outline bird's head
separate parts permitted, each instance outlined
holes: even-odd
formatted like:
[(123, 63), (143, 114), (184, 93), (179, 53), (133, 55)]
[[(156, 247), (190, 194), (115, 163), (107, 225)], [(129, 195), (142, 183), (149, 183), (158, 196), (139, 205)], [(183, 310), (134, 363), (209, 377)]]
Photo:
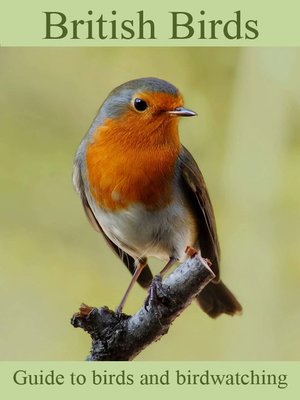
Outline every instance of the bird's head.
[(195, 116), (196, 113), (183, 107), (183, 98), (177, 88), (166, 81), (155, 78), (141, 78), (124, 83), (113, 90), (108, 96), (101, 107), (99, 113), (94, 122), (94, 124), (103, 126), (101, 130), (112, 138), (121, 142), (130, 140), (136, 143), (143, 145), (149, 143), (159, 143), (175, 139), (178, 134), (177, 126), (179, 117)]

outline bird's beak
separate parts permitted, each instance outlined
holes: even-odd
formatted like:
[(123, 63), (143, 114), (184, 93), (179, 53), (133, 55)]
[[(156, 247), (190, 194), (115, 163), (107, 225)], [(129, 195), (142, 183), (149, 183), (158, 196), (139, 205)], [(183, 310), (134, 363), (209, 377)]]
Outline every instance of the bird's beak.
[(186, 117), (197, 116), (197, 113), (191, 110), (187, 109), (183, 107), (178, 107), (173, 110), (171, 110), (167, 111), (168, 114), (174, 116), (181, 116)]

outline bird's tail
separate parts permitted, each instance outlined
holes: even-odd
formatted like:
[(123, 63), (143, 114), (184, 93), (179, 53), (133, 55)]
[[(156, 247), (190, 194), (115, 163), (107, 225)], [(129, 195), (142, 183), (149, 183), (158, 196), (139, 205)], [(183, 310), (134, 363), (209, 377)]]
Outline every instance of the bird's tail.
[(217, 283), (209, 283), (199, 294), (196, 298), (197, 301), (200, 306), (210, 317), (215, 318), (224, 313), (224, 314), (233, 315), (242, 311), (242, 307), (231, 291), (230, 291), (221, 280)]

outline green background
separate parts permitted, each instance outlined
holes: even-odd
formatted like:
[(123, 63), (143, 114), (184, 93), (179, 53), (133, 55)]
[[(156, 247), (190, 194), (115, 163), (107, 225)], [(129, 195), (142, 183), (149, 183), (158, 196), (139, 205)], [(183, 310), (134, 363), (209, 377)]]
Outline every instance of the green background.
[[(137, 0), (124, 1), (116, 0), (107, 1), (91, 0), (84, 2), (68, 0), (59, 0), (43, 1), (29, 0), (22, 2), (15, 0), (10, 0), (0, 5), (0, 42), (2, 46), (125, 46), (300, 46), (299, 10), (299, 0), (286, 0), (282, 2), (275, 2), (256, 0), (228, 0), (224, 1), (216, 0), (190, 0), (183, 2), (179, 0), (169, 0), (148, 2)], [(135, 38), (130, 40), (88, 40), (84, 39), (72, 40), (70, 34), (64, 40), (44, 40), (46, 30), (45, 16), (44, 11), (57, 11), (65, 13), (67, 17), (66, 26), (70, 32), (72, 25), (71, 20), (95, 20), (103, 14), (106, 20), (116, 19), (118, 27), (121, 21), (128, 19), (138, 22), (136, 13), (142, 9), (145, 13), (145, 18), (155, 20), (157, 40), (140, 40)], [(246, 20), (258, 20), (259, 37), (254, 40), (229, 40), (224, 37), (221, 30), (218, 40), (199, 40), (199, 25), (197, 21), (203, 19), (200, 13), (201, 9), (205, 11), (204, 18), (207, 22), (211, 20), (218, 20), (227, 21), (233, 19), (235, 11), (241, 10), (243, 26)], [(189, 12), (193, 17), (193, 25), (195, 29), (195, 35), (187, 40), (170, 40), (172, 23), (169, 11)], [(85, 37), (86, 26), (82, 25), (78, 31), (82, 32), (79, 37)], [(112, 9), (117, 11), (116, 17), (112, 15)], [(93, 11), (92, 17), (88, 15), (89, 9)], [(98, 26), (94, 24), (96, 32)]]
[[(198, 112), (199, 117), (182, 121), (180, 128), (182, 141), (192, 152), (206, 179), (215, 209), (222, 251), (222, 277), (243, 304), (244, 312), (242, 317), (209, 319), (194, 303), (177, 319), (166, 336), (139, 355), (138, 360), (300, 360), (299, 280), (300, 208), (299, 167), (300, 129), (300, 50), (293, 48), (280, 49), (224, 48), (58, 48), (0, 48), (0, 130), (0, 183), (1, 187), (0, 262), (1, 273), (0, 296), (2, 322), (0, 328), (0, 360), (83, 360), (88, 353), (90, 345), (88, 335), (71, 327), (68, 320), (82, 302), (95, 306), (107, 305), (113, 309), (118, 304), (130, 279), (128, 272), (87, 222), (78, 197), (72, 189), (71, 176), (74, 153), (103, 100), (111, 89), (129, 79), (145, 76), (156, 76), (167, 80), (178, 86), (185, 98), (185, 105)], [(134, 313), (143, 303), (146, 293), (136, 285), (124, 311)], [(162, 265), (158, 261), (151, 263), (156, 273)]]
[[(152, 399), (156, 396), (175, 399), (181, 399), (185, 396), (192, 398), (202, 396), (212, 399), (241, 399), (253, 399), (253, 397), (279, 399), (297, 399), (299, 393), (297, 385), (299, 363), (285, 363), (249, 362), (245, 363), (239, 362), (230, 363), (196, 362), (141, 362), (137, 363), (115, 362), (104, 363), (64, 362), (1, 362), (0, 367), (0, 375), (3, 380), (1, 387), (1, 393), (6, 394), (8, 398), (17, 399), (62, 399), (68, 398), (79, 399), (85, 396), (102, 397), (115, 399), (120, 397), (134, 399)], [(176, 373), (177, 369), (182, 374), (202, 374), (207, 370), (212, 374), (251, 374), (251, 370), (261, 376), (270, 374), (276, 376), (276, 383), (272, 385), (221, 385), (176, 385)], [(16, 371), (21, 369), (26, 371), (26, 375), (43, 373), (44, 376), (52, 370), (57, 374), (61, 374), (65, 377), (63, 385), (32, 385), (18, 386), (13, 381), (13, 376)], [(134, 381), (133, 385), (93, 385), (92, 374), (93, 369), (99, 375), (120, 374), (123, 369), (126, 375), (132, 374)], [(148, 374), (165, 375), (167, 370), (169, 374), (169, 385), (140, 385), (140, 378), (142, 374)], [(86, 383), (80, 386), (70, 384), (70, 373), (85, 375)], [(287, 388), (282, 383), (278, 384), (280, 380), (287, 383)], [(281, 375), (287, 375), (286, 379)]]

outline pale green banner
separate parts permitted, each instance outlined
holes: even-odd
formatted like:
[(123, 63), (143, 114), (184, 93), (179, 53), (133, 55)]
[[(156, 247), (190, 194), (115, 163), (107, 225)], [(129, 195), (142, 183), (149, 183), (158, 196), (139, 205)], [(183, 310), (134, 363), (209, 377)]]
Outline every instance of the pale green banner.
[(280, 399), (297, 399), (299, 394), (299, 382), (300, 362), (294, 362), (159, 362), (135, 362), (131, 363), (119, 362), (102, 363), (64, 362), (1, 362), (0, 366), (1, 386), (1, 397), (15, 399), (63, 399), (67, 398), (78, 399), (90, 395), (94, 398), (127, 399), (152, 399), (158, 395), (162, 398), (180, 399), (184, 396), (190, 398), (202, 397), (212, 399), (241, 399), (265, 398)]
[(62, 1), (55, 0), (38, 2), (34, 0), (23, 2), (13, 0), (1, 3), (0, 39), (1, 46), (300, 46), (299, 0), (287, 0), (283, 2), (269, 2), (257, 0), (248, 1), (242, 0), (213, 1), (209, 0), (195, 1), (167, 0), (159, 2), (142, 2), (137, 0), (100, 2), (96, 0), (86, 2)]

